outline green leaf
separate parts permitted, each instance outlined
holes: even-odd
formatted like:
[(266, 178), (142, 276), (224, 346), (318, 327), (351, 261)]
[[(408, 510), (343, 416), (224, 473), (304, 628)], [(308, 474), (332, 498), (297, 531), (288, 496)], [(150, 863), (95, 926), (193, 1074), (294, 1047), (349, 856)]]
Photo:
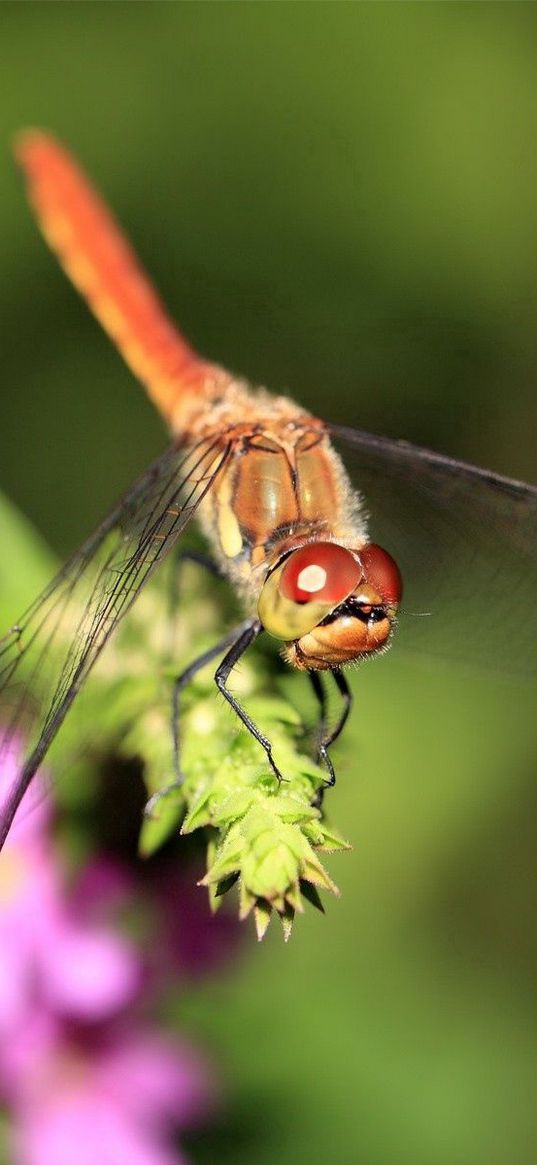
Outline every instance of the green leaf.
[(0, 617), (2, 629), (12, 625), (50, 580), (57, 568), (57, 563), (52, 553), (30, 523), (4, 495), (0, 492), (0, 545), (3, 549), (0, 555)]
[(181, 822), (184, 812), (184, 800), (180, 794), (175, 792), (169, 796), (164, 796), (161, 803), (163, 809), (158, 808), (153, 815), (145, 817), (141, 828), (138, 846), (141, 857), (149, 857), (165, 842), (175, 828), (179, 834)]

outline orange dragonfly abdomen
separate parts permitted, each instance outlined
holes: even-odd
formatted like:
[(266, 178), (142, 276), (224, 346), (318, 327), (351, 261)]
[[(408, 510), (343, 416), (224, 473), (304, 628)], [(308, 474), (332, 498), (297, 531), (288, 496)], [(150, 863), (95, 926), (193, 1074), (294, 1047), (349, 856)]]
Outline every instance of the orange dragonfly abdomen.
[(180, 414), (189, 397), (210, 394), (216, 382), (230, 379), (216, 366), (202, 360), (183, 338), (170, 319), (109, 210), (72, 157), (52, 136), (37, 130), (29, 130), (18, 136), (15, 145), (15, 154), (27, 180), (29, 198), (43, 233), (67, 274), (86, 300), (94, 314), (122, 354), (126, 362), (145, 386), (150, 397), (171, 427), (183, 429)]
[(15, 151), (28, 183), (28, 194), (43, 233), (67, 273), (150, 396), (174, 433), (192, 441), (202, 438), (229, 443), (234, 450), (217, 484), (201, 508), (201, 520), (224, 568), (241, 584), (259, 585), (257, 578), (248, 578), (253, 567), (265, 567), (289, 546), (314, 537), (338, 538), (357, 546), (364, 538), (363, 523), (353, 523), (349, 511), (350, 486), (322, 424), (291, 401), (262, 391), (254, 395), (247, 385), (197, 355), (172, 322), (114, 218), (78, 164), (61, 144), (43, 131), (28, 130), (17, 139)]

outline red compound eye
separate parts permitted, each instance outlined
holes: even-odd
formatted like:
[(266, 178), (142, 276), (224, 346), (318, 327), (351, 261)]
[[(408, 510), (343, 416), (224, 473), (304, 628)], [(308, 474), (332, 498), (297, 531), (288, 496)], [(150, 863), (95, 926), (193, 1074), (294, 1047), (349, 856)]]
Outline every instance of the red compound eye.
[(395, 561), (388, 552), (378, 545), (374, 544), (369, 544), (361, 548), (359, 552), (360, 560), (363, 566), (364, 580), (373, 587), (386, 603), (398, 604), (402, 596), (403, 587), (401, 574)]
[(355, 588), (363, 577), (363, 570), (361, 564), (350, 550), (331, 542), (315, 542), (306, 545), (292, 553), (283, 567), (280, 582), (280, 594), (296, 603), (321, 602), (336, 605), (344, 600)]

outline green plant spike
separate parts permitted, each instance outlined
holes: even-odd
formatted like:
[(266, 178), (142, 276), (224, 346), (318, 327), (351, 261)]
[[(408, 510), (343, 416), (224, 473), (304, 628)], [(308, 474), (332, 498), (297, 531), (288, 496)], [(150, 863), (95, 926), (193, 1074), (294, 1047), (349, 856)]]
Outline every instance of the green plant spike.
[[(207, 888), (213, 911), (237, 883), (241, 919), (253, 913), (258, 936), (263, 937), (273, 912), (279, 916), (287, 939), (295, 917), (303, 911), (303, 898), (319, 906), (318, 890), (339, 893), (320, 859), (321, 854), (350, 847), (312, 804), (326, 776), (308, 753), (305, 727), (295, 709), (277, 690), (277, 670), (269, 655), (254, 646), (232, 675), (232, 688), (272, 742), (275, 758), (286, 779), (278, 783), (260, 747), (217, 693), (213, 680), (214, 664), (198, 673), (182, 695), (180, 724), (182, 784), (172, 788), (174, 769), (171, 723), (172, 682), (179, 671), (214, 643), (237, 615), (226, 606), (225, 587), (194, 565), (172, 562), (147, 586), (94, 670), (56, 741), (60, 768), (71, 770), (73, 788), (86, 787), (86, 774), (77, 771), (77, 756), (117, 753), (142, 759), (148, 798), (166, 790), (142, 824), (139, 846), (141, 855), (150, 856), (173, 834), (203, 831), (207, 834), (207, 870), (201, 884)], [(179, 570), (180, 595), (171, 602), (170, 575)]]
[[(276, 759), (287, 780), (279, 784), (265, 760), (259, 746), (215, 692), (213, 680), (214, 665), (199, 673), (184, 697), (180, 726), (182, 785), (160, 798), (151, 817), (143, 822), (139, 851), (148, 856), (179, 826), (183, 835), (204, 829), (208, 834), (206, 873), (200, 884), (207, 888), (213, 911), (219, 908), (223, 898), (238, 883), (239, 915), (243, 920), (253, 913), (258, 938), (264, 937), (273, 911), (280, 917), (285, 939), (289, 937), (295, 917), (303, 912), (305, 900), (322, 910), (319, 892), (340, 893), (320, 859), (320, 855), (351, 848), (334, 827), (328, 824), (312, 803), (326, 776), (304, 749), (305, 728), (295, 710), (274, 689), (274, 679), (269, 661), (253, 649), (242, 663), (234, 689), (272, 742)], [(171, 766), (169, 692), (166, 699), (142, 712), (123, 742), (122, 749), (139, 753), (144, 760), (149, 795), (168, 784)], [(189, 658), (206, 648), (207, 638), (190, 647)], [(215, 632), (222, 614), (215, 612)], [(194, 610), (197, 598), (189, 597)]]

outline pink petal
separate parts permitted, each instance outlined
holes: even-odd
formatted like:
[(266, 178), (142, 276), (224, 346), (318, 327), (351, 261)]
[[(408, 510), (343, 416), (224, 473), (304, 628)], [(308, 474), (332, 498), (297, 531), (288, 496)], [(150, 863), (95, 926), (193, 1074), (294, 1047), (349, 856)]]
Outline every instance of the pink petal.
[(16, 1034), (24, 1018), (33, 983), (31, 968), (23, 951), (13, 944), (0, 950), (0, 1054), (2, 1042), (11, 1040)]
[(128, 942), (107, 929), (79, 929), (66, 920), (62, 927), (61, 920), (54, 934), (54, 949), (49, 951), (42, 963), (43, 995), (49, 1007), (83, 1021), (103, 1021), (131, 1002), (141, 985), (141, 966)]
[(57, 1020), (38, 1006), (34, 1010), (28, 1009), (12, 1038), (2, 1040), (0, 1047), (0, 1057), (4, 1082), (4, 1094), (14, 1106), (24, 1104), (35, 1094), (40, 1095), (44, 1088), (50, 1088), (52, 1077), (56, 1071), (55, 1058), (57, 1050), (61, 1045), (61, 1033)]
[[(47, 794), (46, 781), (38, 774), (33, 780), (24, 796), (12, 826), (8, 843), (12, 840), (17, 842), (35, 840), (42, 836), (49, 824), (51, 813), (51, 805)], [(10, 737), (3, 736), (0, 740), (0, 808), (6, 803), (15, 782), (22, 754), (21, 740), (16, 736)]]
[(216, 1089), (207, 1065), (200, 1053), (185, 1044), (180, 1044), (148, 1029), (139, 1028), (132, 1033), (126, 1033), (103, 1053), (100, 1071), (102, 1086), (126, 1111), (130, 1109), (138, 1119), (160, 1123), (168, 1121), (176, 1125), (193, 1124), (215, 1108)]
[(159, 1139), (145, 1136), (135, 1122), (119, 1110), (103, 1096), (89, 1090), (85, 1094), (80, 1092), (61, 1097), (54, 1103), (19, 1115), (14, 1136), (16, 1159), (21, 1165), (75, 1165), (129, 1165), (182, 1165), (183, 1158), (168, 1149)]

